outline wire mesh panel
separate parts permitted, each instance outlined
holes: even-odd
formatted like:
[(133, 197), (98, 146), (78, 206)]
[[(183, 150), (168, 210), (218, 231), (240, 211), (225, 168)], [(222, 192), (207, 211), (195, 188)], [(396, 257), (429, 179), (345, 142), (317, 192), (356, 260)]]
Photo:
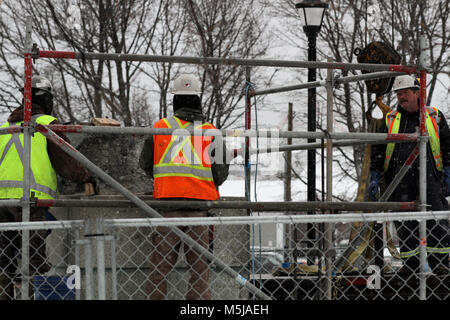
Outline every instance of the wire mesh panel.
[[(376, 299), (389, 300), (396, 299), (407, 300), (420, 298), (421, 276), (426, 287), (426, 299), (447, 299), (450, 295), (450, 284), (448, 246), (448, 220), (428, 220), (427, 241), (420, 240), (417, 221), (396, 221), (395, 224), (371, 222), (357, 223), (347, 223), (340, 231), (334, 226), (335, 233), (329, 242), (325, 230), (328, 224), (294, 224), (284, 230), (295, 229), (297, 238), (286, 243), (295, 243), (295, 247), (285, 247), (283, 252), (284, 262), (270, 273), (261, 276), (260, 284), (277, 299), (296, 299), (300, 300), (321, 299), (354, 300), (371, 300)], [(421, 273), (420, 245), (426, 246), (427, 256), (424, 273)], [(396, 231), (405, 225), (415, 226), (399, 236)], [(315, 238), (305, 240), (311, 228), (314, 230)], [(404, 252), (405, 242), (415, 244)], [(337, 231), (345, 233), (345, 237), (339, 238)], [(307, 246), (311, 241), (315, 242), (313, 248)], [(439, 235), (439, 241), (431, 241)]]
[[(442, 234), (449, 220), (428, 220), (427, 243), (421, 242), (415, 225), (409, 232), (407, 237), (401, 236), (401, 225), (419, 221), (322, 223), (279, 223), (275, 219), (273, 223), (255, 224), (222, 224), (178, 225), (180, 229), (200, 243), (216, 257), (234, 269), (244, 278), (270, 297), (277, 300), (320, 300), (324, 299), (351, 300), (395, 299), (402, 300), (419, 299), (421, 284), (426, 286), (426, 299), (448, 299), (450, 295), (450, 279), (448, 265), (448, 244)], [(174, 224), (151, 225), (147, 222), (140, 225), (136, 222), (133, 226), (108, 224), (104, 233), (114, 235), (116, 248), (117, 288), (118, 299), (236, 299), (251, 300), (257, 298), (237, 281), (233, 279), (220, 268), (197, 253), (170, 231)], [(405, 259), (404, 240), (414, 242), (415, 268), (411, 268), (411, 261)], [(419, 250), (423, 244), (427, 253), (425, 272), (421, 274)], [(266, 230), (268, 226), (277, 231), (274, 235)], [(437, 235), (441, 236), (438, 242), (429, 241)], [(316, 236), (311, 240), (311, 228)]]
[[(35, 223), (38, 227), (29, 231), (30, 236), (29, 249), (29, 275), (28, 279), (29, 286), (28, 293), (30, 299), (39, 300), (75, 300), (80, 295), (77, 291), (80, 287), (80, 271), (76, 249), (73, 241), (79, 237), (79, 228), (60, 228), (52, 229), (52, 227), (44, 229)], [(6, 229), (4, 224), (0, 224), (0, 257), (1, 261), (0, 282), (0, 299), (5, 300), (22, 299), (21, 290), (23, 280), (22, 269), (22, 247), (21, 236), (24, 228), (18, 223), (11, 223)]]
[[(109, 228), (104, 231), (108, 234), (114, 234), (116, 241), (117, 288), (118, 299), (212, 299), (216, 300), (229, 299), (248, 299), (248, 293), (244, 288), (213, 263), (186, 244), (166, 226), (156, 227), (119, 227)], [(248, 277), (249, 250), (249, 226), (244, 226), (180, 226), (180, 229), (229, 266), (246, 278)]]
[[(450, 293), (448, 219), (422, 220), (426, 229), (426, 239), (419, 237), (420, 219), (379, 222), (375, 219), (351, 222), (346, 215), (329, 215), (334, 219), (316, 223), (317, 217), (306, 216), (301, 222), (294, 221), (298, 216), (249, 217), (242, 215), (246, 210), (233, 210), (234, 217), (227, 217), (228, 209), (215, 211), (212, 218), (202, 218), (195, 221), (166, 219), (118, 219), (90, 221), (61, 221), (57, 224), (36, 225), (35, 229), (28, 227), (30, 234), (30, 283), (29, 292), (32, 299), (120, 299), (124, 300), (171, 299), (257, 300), (257, 296), (244, 285), (247, 281), (272, 299), (279, 300), (402, 300), (421, 299), (425, 289), (425, 299), (449, 299)], [(27, 224), (3, 222), (0, 226), (2, 267), (0, 293), (1, 299), (21, 299), (21, 233)], [(203, 250), (193, 249), (172, 232), (175, 226), (201, 245)], [(220, 266), (224, 264), (233, 269), (239, 276), (234, 278)], [(210, 252), (215, 256), (211, 262), (201, 252)]]

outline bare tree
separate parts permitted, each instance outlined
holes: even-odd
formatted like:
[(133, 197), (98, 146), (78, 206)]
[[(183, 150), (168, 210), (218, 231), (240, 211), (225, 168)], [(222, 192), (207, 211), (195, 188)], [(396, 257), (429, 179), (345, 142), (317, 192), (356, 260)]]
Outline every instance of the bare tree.
[[(8, 63), (12, 57), (20, 64), (26, 16), (33, 16), (34, 39), (41, 50), (58, 50), (82, 52), (105, 52), (165, 55), (186, 55), (224, 57), (257, 58), (265, 53), (269, 43), (264, 32), (264, 20), (259, 18), (263, 15), (265, 5), (253, 0), (243, 3), (237, 0), (217, 1), (208, 0), (197, 2), (190, 1), (118, 0), (78, 1), (72, 0), (16, 1), (8, 0), (1, 7), (0, 39), (6, 45), (0, 47), (0, 59), (5, 62), (2, 68), (18, 86), (22, 85), (22, 69)], [(139, 62), (81, 60), (41, 59), (34, 65), (34, 71), (52, 77), (57, 94), (57, 115), (66, 121), (75, 122), (91, 117), (111, 116), (123, 121), (126, 126), (144, 122), (133, 117), (143, 113), (141, 108), (137, 113), (131, 101), (141, 101), (144, 96), (150, 99), (150, 92), (159, 96), (159, 117), (165, 117), (170, 103), (167, 99), (171, 82), (184, 66), (168, 63), (143, 64)], [(232, 125), (243, 112), (244, 102), (240, 107), (245, 83), (245, 69), (237, 66), (189, 66), (198, 72), (203, 84), (203, 103), (208, 120), (220, 127)], [(5, 91), (1, 94), (0, 99), (11, 96), (16, 100), (14, 93)], [(256, 69), (251, 72), (256, 78), (258, 74)], [(153, 82), (147, 82), (148, 76)], [(135, 98), (131, 95), (141, 95)]]
[[(403, 0), (399, 1), (382, 1), (378, 1), (380, 12), (380, 24), (373, 27), (377, 34), (382, 40), (394, 44), (396, 48), (403, 58), (403, 63), (412, 64), (418, 63), (420, 52), (419, 44), (421, 35), (425, 36), (426, 40), (427, 52), (430, 59), (428, 69), (428, 73), (432, 76), (428, 78), (428, 87), (427, 104), (430, 105), (434, 94), (438, 79), (438, 75), (449, 72), (450, 58), (448, 54), (450, 46), (450, 26), (448, 22), (450, 13), (450, 0), (438, 0), (422, 1), (418, 0), (410, 1)], [(385, 28), (388, 24), (392, 28)]]
[[(125, 0), (101, 0), (93, 2), (88, 0), (72, 1), (68, 0), (62, 1), (47, 0), (43, 1), (5, 1), (0, 9), (2, 16), (0, 27), (0, 36), (10, 52), (0, 52), (0, 59), (5, 63), (13, 58), (20, 59), (23, 46), (25, 18), (30, 15), (33, 20), (34, 39), (42, 50), (58, 50), (84, 52), (109, 52), (133, 54), (145, 54), (149, 52), (150, 47), (163, 2), (150, 0), (129, 1)], [(46, 73), (54, 80), (57, 97), (57, 113), (72, 122), (91, 116), (111, 116), (123, 121), (125, 125), (133, 125), (132, 94), (146, 94), (137, 90), (132, 90), (133, 84), (139, 73), (141, 62), (103, 61), (83, 59), (75, 61), (59, 59), (51, 59), (46, 61), (39, 60), (39, 72), (35, 66), (35, 72)], [(23, 82), (19, 71), (10, 72), (13, 81), (20, 86)], [(11, 66), (6, 70), (11, 71)]]
[[(163, 7), (159, 25), (155, 31), (155, 41), (150, 42), (150, 52), (156, 55), (165, 55), (169, 56), (178, 55), (182, 55), (185, 51), (186, 47), (184, 39), (188, 16), (185, 11), (183, 3), (179, 1), (174, 2), (166, 1)], [(167, 117), (169, 104), (167, 97), (173, 77), (178, 74), (179, 64), (167, 63), (156, 63), (151, 65), (150, 69), (142, 67), (141, 70), (149, 77), (154, 80), (157, 85), (157, 95), (159, 95), (159, 118)]]
[[(268, 41), (262, 37), (266, 35), (263, 31), (264, 23), (262, 18), (264, 11), (265, 5), (253, 0), (243, 2), (238, 0), (230, 0), (216, 1), (212, 0), (196, 1), (186, 0), (186, 8), (189, 18), (189, 34), (187, 40), (195, 55), (205, 57), (217, 57), (228, 58), (235, 57), (252, 59), (264, 55), (268, 47)], [(242, 100), (245, 83), (245, 68), (234, 65), (201, 65), (199, 71), (203, 80), (202, 85), (204, 93), (202, 98), (206, 116), (208, 120), (213, 122), (219, 128), (228, 126), (233, 124), (243, 112), (239, 111), (239, 104)], [(257, 72), (253, 70), (252, 74), (256, 80)]]
[[(358, 1), (352, 0), (343, 0), (339, 1), (330, 1), (318, 40), (318, 60), (325, 61), (327, 57), (332, 57), (335, 62), (357, 62), (353, 50), (358, 47), (362, 48), (372, 41), (382, 41), (395, 47), (402, 57), (402, 64), (416, 64), (420, 53), (419, 48), (419, 35), (426, 34), (431, 63), (430, 67), (431, 79), (428, 92), (428, 104), (431, 101), (438, 74), (448, 72), (449, 57), (446, 53), (449, 49), (449, 26), (447, 22), (449, 11), (449, 0), (439, 1), (425, 1), (415, 0), (411, 1), (369, 0)], [(344, 85), (334, 90), (334, 109), (336, 126), (342, 129), (346, 129), (350, 132), (362, 132), (367, 130), (365, 113), (374, 99), (373, 95), (368, 93), (363, 81)], [(287, 0), (280, 0), (273, 3), (273, 10), (277, 15), (291, 19), (288, 28), (289, 32), (280, 32), (279, 35), (304, 52), (306, 58), (306, 36), (301, 30), (300, 22), (293, 1)], [(334, 162), (341, 172), (338, 179), (349, 178), (355, 182), (359, 181), (363, 152), (363, 147), (338, 148), (339, 154)], [(319, 113), (317, 126), (318, 130), (324, 130), (321, 121), (325, 116)], [(318, 90), (318, 104), (324, 103), (324, 91)], [(344, 76), (361, 73), (358, 71), (345, 71), (335, 76)], [(392, 96), (388, 93), (385, 98), (388, 104), (393, 105)], [(304, 81), (306, 75), (304, 71), (299, 71), (299, 79)], [(300, 117), (296, 120), (303, 125), (305, 121)]]

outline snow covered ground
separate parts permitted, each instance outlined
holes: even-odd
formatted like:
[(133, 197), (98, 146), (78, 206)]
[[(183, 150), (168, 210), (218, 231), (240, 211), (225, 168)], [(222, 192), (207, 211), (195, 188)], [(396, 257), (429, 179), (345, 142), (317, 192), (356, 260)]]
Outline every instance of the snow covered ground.
[[(272, 178), (268, 177), (267, 172), (259, 171), (258, 178), (256, 182), (256, 196), (255, 191), (254, 167), (252, 165), (252, 173), (250, 187), (250, 191), (251, 201), (284, 201), (284, 181), (277, 177), (276, 173), (273, 173)], [(285, 226), (282, 224), (262, 224), (255, 227), (255, 235), (253, 238), (256, 246), (283, 248), (284, 238), (284, 232)], [(218, 188), (222, 197), (245, 197), (245, 183), (243, 167), (237, 164), (230, 167), (231, 173), (229, 178)], [(306, 201), (307, 197), (307, 192), (306, 185), (298, 179), (293, 176), (291, 186), (292, 201)], [(253, 212), (254, 216), (263, 215), (273, 215), (284, 214), (284, 212)], [(346, 185), (345, 188), (353, 192), (356, 190), (357, 186)], [(319, 189), (321, 185), (319, 179), (316, 184)], [(344, 186), (342, 186), (337, 192), (341, 192)], [(265, 178), (259, 178), (260, 175)]]
[[(256, 184), (256, 200), (255, 197), (255, 186), (254, 177), (252, 177), (250, 190), (251, 196), (251, 201), (283, 201), (284, 197), (284, 188), (283, 181), (278, 179), (257, 181)], [(219, 189), (221, 196), (226, 197), (230, 196), (235, 197), (245, 197), (245, 184), (244, 179), (234, 179), (232, 180), (227, 180)], [(305, 199), (301, 200), (298, 196), (303, 195), (306, 197), (306, 186), (300, 182), (293, 181), (292, 186), (292, 194), (296, 194), (298, 198), (297, 201), (305, 201)]]

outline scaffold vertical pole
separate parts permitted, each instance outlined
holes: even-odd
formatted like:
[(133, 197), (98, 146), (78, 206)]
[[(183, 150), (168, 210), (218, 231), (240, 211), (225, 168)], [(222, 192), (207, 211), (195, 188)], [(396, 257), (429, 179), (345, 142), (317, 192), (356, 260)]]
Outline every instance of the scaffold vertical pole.
[[(22, 222), (30, 222), (30, 196), (31, 150), (31, 134), (30, 130), (31, 110), (31, 95), (32, 55), (31, 56), (32, 46), (32, 40), (31, 36), (32, 30), (32, 18), (27, 16), (26, 25), (26, 34), (24, 48), (24, 122), (23, 126), (24, 144), (24, 149), (22, 162), (23, 168), (23, 185), (22, 208)], [(21, 281), (21, 300), (29, 300), (29, 285), (30, 281), (29, 254), (29, 250), (30, 230), (22, 230), (22, 242), (21, 246), (22, 250), (21, 261), (21, 273), (22, 277)]]
[[(332, 298), (332, 269), (333, 265), (332, 260), (331, 253), (333, 246), (333, 236), (332, 231), (333, 223), (325, 223), (325, 258), (326, 280), (325, 291), (326, 299), (331, 300)], [(329, 133), (333, 132), (333, 123), (334, 119), (333, 114), (333, 82), (334, 78), (332, 69), (327, 69), (327, 83), (326, 87), (327, 91), (327, 132)], [(326, 174), (326, 201), (332, 201), (332, 174), (333, 152), (333, 143), (332, 139), (328, 138), (327, 141)], [(327, 62), (333, 62), (330, 57)], [(332, 213), (331, 209), (328, 213)]]
[(96, 236), (97, 254), (97, 270), (98, 292), (98, 300), (106, 300), (106, 289), (105, 266), (105, 254), (104, 245), (105, 237), (103, 233), (103, 222), (101, 218), (97, 218), (96, 221), (96, 232), (97, 238)]
[[(245, 155), (244, 160), (245, 182), (245, 197), (247, 201), (250, 201), (250, 182), (251, 176), (250, 153), (250, 138), (245, 136)], [(246, 102), (245, 100), (246, 105), (245, 110), (245, 129), (248, 130), (251, 128), (251, 97), (249, 83), (250, 85), (250, 68), (246, 66), (246, 85), (245, 89), (246, 95), (245, 94)], [(247, 211), (248, 215), (251, 212)]]
[[(420, 211), (426, 211), (427, 207), (427, 184), (426, 169), (427, 139), (424, 138), (427, 134), (425, 118), (426, 116), (426, 71), (422, 69), (420, 72), (420, 138), (419, 145), (420, 153), (419, 158), (420, 162), (419, 171), (420, 201)], [(419, 235), (420, 239), (419, 243), (420, 263), (420, 300), (426, 300), (426, 247), (426, 220), (419, 220)]]
[[(86, 300), (93, 300), (93, 277), (92, 254), (92, 238), (87, 238), (84, 243), (84, 249), (85, 271), (85, 292)], [(84, 234), (87, 235), (90, 233), (91, 219), (86, 220)]]
[(117, 270), (116, 249), (116, 239), (114, 235), (112, 235), (110, 239), (111, 243), (111, 273), (112, 285), (111, 283), (112, 289), (111, 287), (112, 293), (112, 300), (118, 300), (117, 287)]
[[(297, 261), (297, 247), (296, 240), (297, 226), (294, 224), (285, 224), (284, 229), (285, 239), (283, 247), (287, 249), (288, 254), (283, 257), (287, 261)], [(292, 170), (292, 151), (284, 151), (284, 166), (285, 170), (284, 177), (284, 202), (291, 202), (292, 200), (291, 190)], [(288, 107), (287, 122), (288, 120), (288, 131), (293, 131), (293, 103), (289, 102)], [(287, 138), (287, 145), (292, 145), (292, 138)], [(290, 249), (295, 248), (294, 251)], [(286, 214), (290, 214), (287, 211)]]
[[(80, 231), (79, 229), (75, 229), (74, 234), (74, 239), (75, 239), (72, 243), (74, 244), (75, 265), (79, 267), (80, 267), (80, 248), (78, 244), (77, 246), (76, 240), (78, 240), (80, 237)], [(75, 288), (76, 292), (75, 290), (76, 295), (75, 298), (78, 302), (81, 298), (81, 293), (79, 289), (80, 288)]]

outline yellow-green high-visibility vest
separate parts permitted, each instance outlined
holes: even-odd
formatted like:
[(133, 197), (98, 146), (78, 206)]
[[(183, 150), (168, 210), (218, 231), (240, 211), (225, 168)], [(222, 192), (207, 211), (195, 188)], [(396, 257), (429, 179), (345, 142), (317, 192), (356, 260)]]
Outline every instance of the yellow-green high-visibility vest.
[[(439, 122), (438, 109), (433, 107), (431, 108), (427, 108), (426, 117), (426, 126), (428, 134), (430, 137), (429, 141), (437, 170), (443, 171), (442, 156), (440, 147), (439, 130)], [(401, 117), (401, 113), (397, 111), (390, 111), (386, 116), (386, 125), (388, 129), (388, 133), (391, 134), (391, 133), (395, 134), (399, 132), (400, 121)], [(394, 143), (388, 143), (386, 149), (386, 153), (384, 165), (384, 171), (388, 170), (389, 163), (393, 153), (395, 145)]]
[[(0, 198), (7, 199), (15, 199), (22, 198), (23, 194), (23, 158), (24, 154), (23, 139), (23, 133), (8, 134), (0, 135)], [(43, 199), (54, 199), (57, 192), (57, 176), (47, 152), (47, 140), (45, 136), (40, 133), (35, 132), (31, 139), (31, 157), (30, 161), (31, 167), (30, 196), (33, 191), (36, 198)], [(57, 119), (49, 115), (43, 115), (39, 114), (33, 116), (31, 120), (38, 124), (47, 125)], [(2, 127), (3, 128), (13, 125), (21, 125), (24, 121), (13, 123), (6, 122)]]

